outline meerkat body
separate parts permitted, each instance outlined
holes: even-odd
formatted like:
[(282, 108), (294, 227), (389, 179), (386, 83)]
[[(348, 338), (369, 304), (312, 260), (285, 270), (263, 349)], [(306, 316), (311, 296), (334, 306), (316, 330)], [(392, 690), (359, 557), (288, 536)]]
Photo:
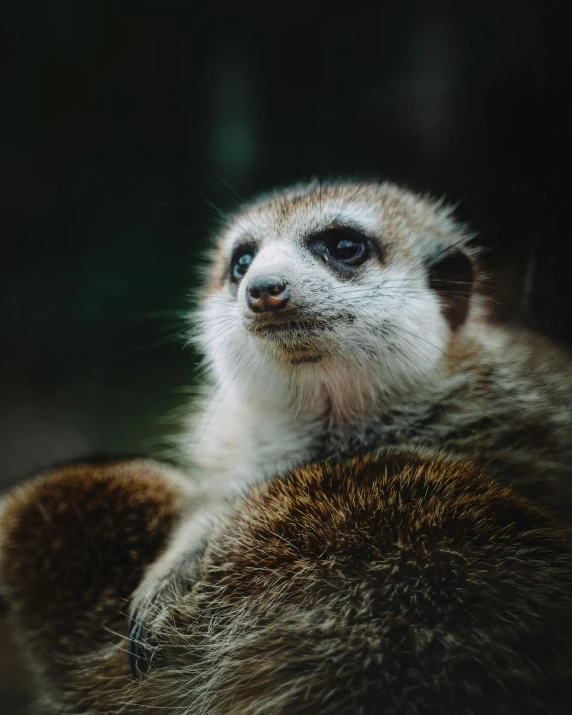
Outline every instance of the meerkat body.
[(470, 232), (453, 220), (449, 207), (388, 184), (339, 183), (302, 185), (262, 197), (231, 217), (220, 235), (213, 256), (208, 290), (196, 317), (196, 339), (207, 363), (211, 383), (184, 439), (200, 475), (211, 484), (244, 484), (270, 477), (307, 462), (355, 455), (378, 449), (431, 454), (437, 450), (450, 456), (475, 459), (514, 484), (519, 491), (572, 515), (572, 365), (568, 355), (538, 335), (495, 325), (488, 317)]
[(486, 715), (570, 715), (572, 711), (572, 536), (570, 527), (513, 491), (488, 479), (475, 465), (413, 458), (406, 460), (367, 457), (306, 467), (250, 487), (210, 529), (201, 547), (180, 552), (167, 578), (156, 581), (147, 603), (135, 603), (126, 618), (131, 592), (146, 570), (154, 573), (164, 541), (199, 506), (191, 484), (164, 466), (146, 461), (70, 465), (41, 476), (8, 494), (0, 518), (0, 586), (7, 599), (13, 624), (37, 678), (46, 714), (137, 715), (160, 712), (173, 715)]

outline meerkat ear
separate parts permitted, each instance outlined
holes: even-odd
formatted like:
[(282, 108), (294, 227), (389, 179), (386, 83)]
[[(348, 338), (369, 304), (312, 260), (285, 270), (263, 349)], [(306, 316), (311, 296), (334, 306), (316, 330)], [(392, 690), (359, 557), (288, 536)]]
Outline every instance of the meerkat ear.
[(149, 460), (126, 460), (94, 464), (74, 464), (52, 470), (13, 490), (0, 504), (0, 588), (18, 637), (44, 687), (67, 688), (71, 659), (88, 654), (127, 635), (127, 610), (131, 594), (138, 584), (146, 567), (156, 558), (181, 516), (193, 502), (192, 487), (185, 477), (172, 468)]
[(444, 314), (453, 331), (457, 330), (465, 321), (467, 317), (474, 285), (475, 273), (473, 262), (470, 256), (460, 246), (442, 250), (428, 261), (429, 275), (429, 286), (438, 293), (441, 299)]

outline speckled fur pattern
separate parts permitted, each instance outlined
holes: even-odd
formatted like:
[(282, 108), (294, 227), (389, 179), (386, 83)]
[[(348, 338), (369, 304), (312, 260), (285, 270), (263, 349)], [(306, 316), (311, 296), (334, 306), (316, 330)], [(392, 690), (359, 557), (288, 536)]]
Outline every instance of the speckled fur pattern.
[[(265, 195), (230, 217), (218, 238), (199, 310), (193, 317), (195, 339), (205, 358), (208, 378), (203, 399), (199, 401), (181, 441), (195, 466), (195, 478), (221, 489), (265, 479), (307, 462), (389, 448), (406, 454), (414, 450), (476, 460), (527, 495), (572, 517), (572, 363), (568, 354), (537, 334), (493, 324), (489, 316), (478, 259), (469, 229), (455, 221), (449, 206), (390, 184), (315, 181)], [(313, 236), (332, 227), (349, 227), (365, 235), (375, 249), (370, 259), (344, 277), (308, 249)], [(254, 315), (246, 306), (245, 287), (249, 280), (269, 273), (284, 276), (292, 293), (287, 308), (278, 315)], [(234, 249), (244, 243), (254, 247), (254, 260), (238, 287), (231, 284), (229, 266)], [(265, 329), (273, 320), (286, 318), (295, 322), (292, 330), (275, 333)], [(439, 278), (444, 260), (455, 274)]]
[(0, 521), (0, 579), (17, 633), (42, 686), (42, 712), (75, 715), (135, 715), (162, 712), (172, 715), (569, 715), (572, 711), (572, 536), (570, 528), (540, 508), (490, 480), (474, 464), (368, 457), (301, 469), (251, 487), (213, 525), (204, 548), (185, 554), (140, 618), (138, 675), (128, 673), (128, 593), (160, 552), (181, 517), (197, 507), (193, 489), (170, 468), (147, 461), (71, 466), (44, 475), (6, 497)]

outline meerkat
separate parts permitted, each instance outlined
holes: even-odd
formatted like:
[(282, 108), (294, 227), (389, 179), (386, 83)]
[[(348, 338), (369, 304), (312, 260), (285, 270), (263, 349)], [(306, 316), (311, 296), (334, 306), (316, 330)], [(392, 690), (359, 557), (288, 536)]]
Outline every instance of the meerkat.
[(497, 325), (489, 316), (479, 262), (469, 229), (455, 220), (450, 206), (391, 184), (312, 181), (262, 196), (230, 216), (218, 235), (198, 310), (193, 314), (194, 338), (205, 360), (208, 383), (182, 439), (200, 478), (223, 487), (257, 482), (309, 462), (391, 448), (396, 453), (441, 451), (453, 458), (474, 459), (521, 493), (572, 516), (572, 362), (568, 354), (541, 336), (519, 329)]
[(132, 590), (157, 561), (165, 544), (197, 506), (195, 486), (170, 468), (147, 461), (70, 465), (51, 471), (19, 487), (5, 498), (0, 517), (0, 586), (9, 605), (11, 620), (40, 686), (42, 712), (75, 715), (137, 715), (148, 713), (207, 715), (491, 715), (571, 715), (572, 706), (572, 528), (485, 474), (473, 464), (378, 455), (308, 466), (249, 487), (213, 525), (203, 544), (174, 563), (169, 579), (158, 583), (145, 609), (133, 608), (129, 627), (126, 615)]
[[(390, 185), (345, 183), (301, 185), (258, 199), (230, 218), (216, 245), (207, 292), (196, 317), (196, 339), (205, 354), (211, 381), (186, 439), (195, 464), (191, 482), (145, 462), (58, 470), (18, 490), (0, 507), (0, 579), (18, 632), (42, 685), (46, 710), (60, 713), (135, 713), (156, 711), (228, 714), (341, 713), (570, 713), (569, 685), (572, 679), (571, 529), (543, 510), (542, 503), (570, 517), (571, 376), (569, 356), (538, 336), (494, 325), (487, 316), (471, 236), (444, 205)], [(235, 497), (204, 497), (221, 489)]]

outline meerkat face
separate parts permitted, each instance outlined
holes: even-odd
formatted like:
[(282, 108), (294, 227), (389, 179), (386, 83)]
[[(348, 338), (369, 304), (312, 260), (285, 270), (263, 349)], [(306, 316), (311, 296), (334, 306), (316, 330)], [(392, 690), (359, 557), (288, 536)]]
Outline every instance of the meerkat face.
[(210, 276), (210, 289), (199, 313), (198, 339), (216, 374), (222, 379), (259, 378), (268, 370), (277, 368), (285, 374), (299, 368), (322, 376), (329, 373), (345, 377), (373, 368), (386, 385), (434, 380), (450, 339), (466, 320), (473, 281), (472, 259), (465, 245), (469, 237), (451, 217), (449, 208), (390, 185), (346, 183), (330, 184), (310, 183), (260, 198), (233, 217), (218, 242)]

